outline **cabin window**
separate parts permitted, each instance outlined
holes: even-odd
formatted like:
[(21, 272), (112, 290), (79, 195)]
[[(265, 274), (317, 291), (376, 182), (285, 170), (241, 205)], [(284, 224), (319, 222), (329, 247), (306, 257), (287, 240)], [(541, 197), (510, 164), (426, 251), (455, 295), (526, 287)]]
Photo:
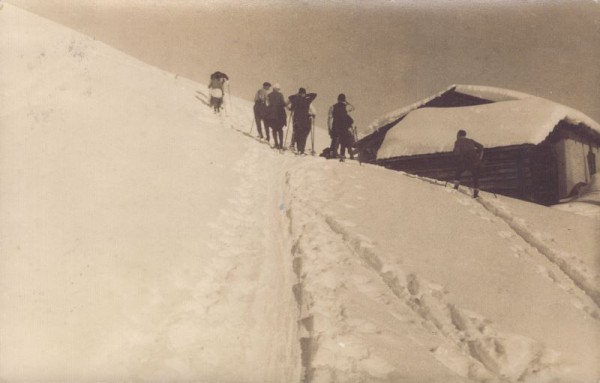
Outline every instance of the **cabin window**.
[(592, 152), (591, 147), (590, 149), (587, 156), (588, 166), (590, 174), (590, 177), (596, 173), (596, 157), (595, 153)]

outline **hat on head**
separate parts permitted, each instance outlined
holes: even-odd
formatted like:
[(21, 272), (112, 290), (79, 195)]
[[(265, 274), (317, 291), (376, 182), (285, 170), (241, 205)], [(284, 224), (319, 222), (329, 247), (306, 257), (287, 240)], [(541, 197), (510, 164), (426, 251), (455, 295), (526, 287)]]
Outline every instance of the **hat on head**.
[(306, 89), (302, 87), (300, 87), (298, 93), (301, 94), (306, 94)]
[(458, 137), (466, 137), (467, 134), (466, 131), (461, 129), (461, 130), (458, 131), (457, 134)]
[(268, 82), (264, 82), (263, 85), (263, 87), (271, 87), (271, 84)]
[(273, 86), (273, 88), (279, 90), (280, 88), (280, 87), (279, 83), (275, 83)]
[(346, 97), (345, 94), (342, 93), (338, 95), (338, 101), (342, 102), (345, 101), (346, 101)]

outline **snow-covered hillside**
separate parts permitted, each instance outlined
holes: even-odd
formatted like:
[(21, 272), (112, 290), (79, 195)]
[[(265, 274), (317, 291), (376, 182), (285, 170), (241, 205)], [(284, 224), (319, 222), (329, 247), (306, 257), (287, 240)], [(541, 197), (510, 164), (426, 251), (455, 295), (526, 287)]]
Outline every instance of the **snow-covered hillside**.
[[(600, 266), (599, 220), (484, 193), (480, 202), (440, 184), (377, 167), (277, 152), (246, 135), (252, 120), (251, 103), (234, 97), (223, 117), (215, 116), (206, 104), (206, 87), (146, 65), (99, 42), (6, 4), (0, 12), (0, 296), (0, 381), (90, 381), (313, 382), (592, 382), (600, 379)], [(319, 148), (326, 144), (324, 137), (318, 136)]]

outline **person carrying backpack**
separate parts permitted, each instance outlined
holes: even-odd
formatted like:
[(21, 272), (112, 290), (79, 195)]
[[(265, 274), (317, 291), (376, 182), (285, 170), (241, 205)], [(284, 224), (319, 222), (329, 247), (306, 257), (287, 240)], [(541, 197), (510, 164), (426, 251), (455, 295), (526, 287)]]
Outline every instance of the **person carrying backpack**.
[(286, 104), (284, 96), (280, 91), (280, 87), (277, 83), (273, 85), (273, 91), (267, 95), (267, 101), (268, 104), (265, 119), (267, 129), (272, 129), (275, 146), (274, 147), (278, 149), (283, 149), (283, 128), (286, 124), (287, 115), (285, 110)]
[[(331, 139), (330, 152), (330, 158), (334, 158), (338, 157), (338, 148), (347, 135), (354, 122), (352, 118), (348, 113), (353, 111), (354, 107), (346, 101), (346, 97), (343, 93), (338, 95), (338, 102), (330, 107), (328, 115), (328, 128)], [(342, 147), (344, 157), (345, 155), (345, 144)]]
[(457, 157), (457, 170), (455, 174), (454, 189), (458, 189), (459, 187), (462, 174), (467, 170), (471, 173), (473, 180), (473, 198), (477, 198), (479, 191), (479, 179), (481, 164), (483, 156), (483, 146), (479, 143), (466, 137), (467, 133), (463, 130), (459, 130), (457, 133), (457, 138), (455, 142), (453, 152)]
[(304, 154), (307, 137), (311, 130), (311, 118), (310, 109), (311, 103), (317, 96), (316, 92), (307, 94), (305, 88), (300, 88), (298, 93), (289, 97), (289, 107), (293, 114), (293, 133), (292, 140), (296, 145), (298, 154)]
[[(271, 87), (271, 84), (268, 82), (264, 82), (262, 88), (257, 91), (254, 100), (254, 115), (258, 133), (260, 140), (264, 138), (262, 130), (262, 126), (267, 112), (267, 97)], [(269, 141), (269, 131), (265, 122), (265, 130), (267, 141)]]
[(228, 76), (224, 73), (218, 71), (211, 74), (210, 81), (208, 88), (209, 88), (210, 102), (210, 106), (213, 107), (215, 113), (219, 113), (221, 109), (223, 103), (224, 95), (224, 83), (228, 80)]

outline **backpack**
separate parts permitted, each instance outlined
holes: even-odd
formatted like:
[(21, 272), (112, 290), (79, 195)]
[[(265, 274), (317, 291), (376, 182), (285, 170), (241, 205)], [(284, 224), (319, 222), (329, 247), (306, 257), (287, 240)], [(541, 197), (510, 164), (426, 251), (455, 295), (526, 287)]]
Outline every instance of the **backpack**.
[(223, 90), (220, 88), (211, 88), (210, 91), (210, 96), (216, 98), (222, 98), (223, 96)]

